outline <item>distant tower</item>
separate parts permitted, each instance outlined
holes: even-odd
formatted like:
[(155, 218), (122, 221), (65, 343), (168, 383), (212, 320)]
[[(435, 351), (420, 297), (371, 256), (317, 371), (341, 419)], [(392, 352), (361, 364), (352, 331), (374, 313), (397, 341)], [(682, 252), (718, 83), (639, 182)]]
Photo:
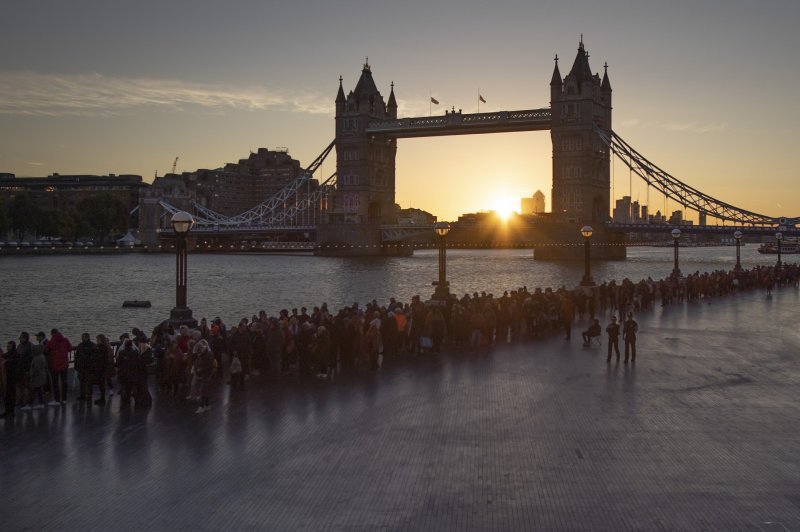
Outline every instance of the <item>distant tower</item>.
[(545, 212), (545, 195), (538, 189), (533, 196), (533, 212), (536, 214), (540, 214)]
[(365, 62), (355, 88), (345, 97), (341, 78), (336, 100), (336, 124), (337, 188), (334, 203), (328, 210), (327, 222), (318, 227), (318, 241), (321, 245), (320, 253), (326, 253), (324, 245), (335, 243), (341, 248), (340, 244), (348, 244), (354, 247), (347, 254), (375, 254), (377, 250), (365, 248), (380, 245), (380, 224), (396, 224), (397, 215), (395, 211), (395, 159), (397, 147), (396, 139), (368, 135), (365, 130), (371, 121), (393, 119), (397, 117), (397, 104), (392, 83), (388, 103), (385, 102), (374, 81), (369, 63)]
[(552, 119), (551, 134), (553, 153), (552, 211), (560, 220), (578, 223), (601, 223), (609, 220), (610, 192), (610, 166), (609, 151), (593, 130), (593, 124), (606, 131), (611, 131), (611, 88), (606, 65), (602, 82), (598, 74), (592, 74), (588, 60), (589, 56), (581, 39), (571, 71), (562, 80), (558, 67), (558, 56), (551, 81), (551, 105)]

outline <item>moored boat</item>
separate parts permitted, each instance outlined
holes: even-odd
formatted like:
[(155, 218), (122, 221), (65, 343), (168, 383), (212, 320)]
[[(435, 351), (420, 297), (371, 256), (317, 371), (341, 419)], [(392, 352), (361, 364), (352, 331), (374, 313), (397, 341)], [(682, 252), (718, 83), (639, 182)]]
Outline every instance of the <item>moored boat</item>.
[[(781, 254), (795, 254), (800, 253), (800, 243), (797, 237), (789, 237), (782, 240), (781, 245)], [(763, 243), (758, 247), (758, 252), (764, 254), (778, 254), (778, 249), (777, 242), (771, 242)]]

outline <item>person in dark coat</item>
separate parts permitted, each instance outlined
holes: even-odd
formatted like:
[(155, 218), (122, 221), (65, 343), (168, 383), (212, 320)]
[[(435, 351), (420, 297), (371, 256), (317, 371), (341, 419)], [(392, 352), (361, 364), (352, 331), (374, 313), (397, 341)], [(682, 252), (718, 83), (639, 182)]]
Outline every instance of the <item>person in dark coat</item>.
[(631, 362), (635, 362), (636, 354), (636, 335), (638, 331), (638, 323), (633, 318), (633, 314), (629, 312), (627, 318), (623, 325), (623, 336), (625, 347), (625, 352), (624, 363), (627, 363), (630, 357)]
[(89, 365), (90, 379), (90, 384), (88, 392), (88, 400), (91, 400), (93, 386), (96, 385), (100, 388), (100, 398), (93, 403), (103, 406), (106, 401), (106, 383), (110, 376), (113, 368), (113, 349), (105, 335), (101, 334), (96, 337), (97, 342), (91, 356)]
[(325, 326), (319, 326), (315, 337), (312, 344), (312, 351), (315, 362), (319, 369), (318, 378), (328, 377), (328, 369), (330, 361), (331, 340), (330, 335)]
[(74, 363), (74, 368), (77, 374), (79, 382), (79, 393), (78, 402), (90, 400), (91, 396), (91, 363), (97, 346), (92, 342), (89, 333), (83, 333), (81, 336), (81, 341), (76, 348)]
[(620, 329), (616, 316), (611, 316), (611, 323), (607, 326), (606, 330), (608, 337), (608, 351), (607, 362), (611, 361), (612, 348), (615, 350), (617, 363), (620, 360), (620, 353), (618, 344)]
[(28, 332), (22, 332), (19, 338), (19, 342), (16, 349), (18, 360), (16, 374), (17, 390), (16, 395), (20, 404), (23, 405), (22, 409), (28, 410), (32, 409), (30, 404), (31, 398), (30, 373), (31, 364), (33, 359), (32, 345)]
[(138, 405), (146, 394), (145, 393), (147, 372), (145, 364), (141, 355), (131, 339), (126, 339), (123, 344), (121, 349), (117, 356), (118, 381), (121, 387), (121, 393), (122, 399), (121, 408), (127, 405), (133, 395)]
[(211, 378), (214, 372), (214, 356), (208, 344), (205, 340), (200, 340), (196, 346), (195, 351), (197, 355), (194, 366), (197, 380), (197, 390), (201, 400), (196, 413), (201, 413), (210, 410), (209, 386)]
[(6, 351), (3, 355), (3, 361), (6, 377), (4, 403), (5, 408), (4, 412), (0, 417), (8, 419), (15, 417), (17, 379), (19, 359), (16, 342), (8, 342)]

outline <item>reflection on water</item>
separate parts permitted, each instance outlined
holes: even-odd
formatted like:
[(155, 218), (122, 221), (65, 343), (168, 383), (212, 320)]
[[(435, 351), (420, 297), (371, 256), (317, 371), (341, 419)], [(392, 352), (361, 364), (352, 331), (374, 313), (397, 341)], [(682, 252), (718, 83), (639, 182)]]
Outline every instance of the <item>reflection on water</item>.
[[(175, 300), (175, 263), (172, 255), (131, 254), (100, 256), (3, 257), (0, 261), (0, 341), (5, 342), (16, 337), (21, 329), (31, 332), (58, 327), (74, 340), (83, 332), (111, 334), (112, 339), (135, 325), (148, 330), (168, 316)], [(283, 308), (310, 307), (326, 302), (333, 308), (374, 299), (384, 303), (391, 295), (406, 301), (415, 293), (427, 297), (434, 291), (430, 283), (437, 278), (437, 251), (423, 249), (411, 257), (367, 258), (325, 258), (306, 255), (250, 254), (222, 255), (194, 254), (189, 257), (189, 304), (197, 318), (220, 316), (228, 322), (248, 317), (262, 309), (272, 314)], [(448, 276), (452, 291), (458, 294), (483, 290), (497, 294), (522, 286), (542, 287), (575, 286), (583, 275), (583, 262), (535, 262), (531, 250), (458, 250), (448, 251)], [(672, 267), (672, 248), (629, 248), (627, 261), (594, 262), (592, 272), (596, 281), (625, 278), (662, 277), (668, 275)], [(681, 268), (684, 273), (731, 267), (735, 256), (734, 247), (681, 248)], [(742, 265), (773, 264), (776, 257), (758, 254), (754, 245), (742, 248)], [(151, 309), (123, 309), (120, 304), (127, 299), (151, 300)]]

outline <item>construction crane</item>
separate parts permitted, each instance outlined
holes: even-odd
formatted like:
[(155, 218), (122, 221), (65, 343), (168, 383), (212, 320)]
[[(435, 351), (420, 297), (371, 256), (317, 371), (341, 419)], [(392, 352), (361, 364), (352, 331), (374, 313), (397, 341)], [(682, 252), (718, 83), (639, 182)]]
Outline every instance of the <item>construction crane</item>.
[(176, 157), (173, 163), (172, 168), (172, 174), (174, 174), (176, 173), (176, 169), (179, 158), (180, 157)]

